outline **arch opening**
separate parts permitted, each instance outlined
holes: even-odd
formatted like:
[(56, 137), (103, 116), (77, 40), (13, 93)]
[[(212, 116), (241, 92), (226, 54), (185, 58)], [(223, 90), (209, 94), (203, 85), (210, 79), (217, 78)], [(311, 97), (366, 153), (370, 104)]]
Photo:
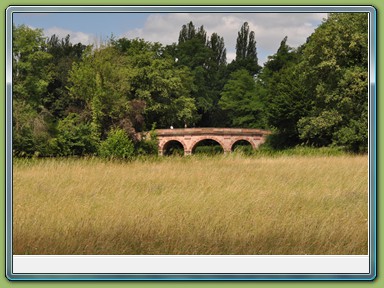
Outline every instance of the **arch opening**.
[(224, 153), (224, 149), (221, 144), (217, 141), (212, 139), (205, 139), (201, 140), (196, 143), (195, 144), (192, 149), (192, 154), (207, 155), (213, 155), (222, 154)]
[(253, 146), (248, 140), (244, 140), (244, 139), (242, 140), (238, 140), (233, 143), (231, 149), (232, 152), (237, 152), (247, 154), (247, 155), (252, 154), (253, 150)]
[(184, 148), (183, 144), (179, 141), (175, 140), (171, 140), (167, 142), (166, 142), (163, 147), (163, 155), (168, 156), (172, 156), (170, 155), (177, 156), (183, 156), (184, 154)]

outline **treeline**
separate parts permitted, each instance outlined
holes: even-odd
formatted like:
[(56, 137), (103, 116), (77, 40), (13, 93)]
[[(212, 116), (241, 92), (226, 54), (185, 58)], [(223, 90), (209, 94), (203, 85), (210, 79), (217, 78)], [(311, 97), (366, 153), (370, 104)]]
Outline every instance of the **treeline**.
[(340, 146), (355, 153), (367, 151), (368, 133), (368, 19), (365, 13), (335, 13), (329, 15), (304, 44), (295, 49), (287, 45), (287, 36), (282, 40), (279, 48), (262, 67), (258, 64), (255, 34), (245, 22), (239, 30), (236, 45), (236, 59), (227, 64), (224, 39), (216, 33), (208, 36), (203, 26), (196, 28), (192, 22), (182, 26), (177, 43), (165, 46), (140, 39), (112, 38), (100, 47), (86, 46), (80, 43), (72, 44), (69, 36), (60, 40), (55, 34), (48, 39), (44, 37), (42, 29), (32, 29), (22, 25), (13, 27), (13, 152), (15, 156), (50, 156), (89, 155), (114, 156), (128, 158), (138, 154), (158, 153), (155, 137), (141, 140), (136, 136), (138, 132), (171, 127), (247, 127), (271, 129), (273, 133), (266, 144), (275, 150), (299, 145), (321, 146)]

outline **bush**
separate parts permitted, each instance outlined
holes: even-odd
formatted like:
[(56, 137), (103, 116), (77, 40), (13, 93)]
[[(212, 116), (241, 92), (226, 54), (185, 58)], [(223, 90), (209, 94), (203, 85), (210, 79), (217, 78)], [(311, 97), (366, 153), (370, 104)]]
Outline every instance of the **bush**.
[(121, 129), (114, 129), (109, 132), (107, 139), (102, 142), (99, 149), (99, 155), (102, 157), (112, 159), (131, 159), (134, 155), (134, 145), (132, 141), (128, 137), (126, 133)]
[(56, 149), (56, 155), (64, 156), (68, 156), (72, 155), (81, 156), (92, 154), (96, 152), (97, 148), (97, 141), (92, 137), (92, 133), (91, 124), (82, 122), (78, 114), (71, 113), (65, 118), (59, 121), (57, 128), (57, 138), (50, 140), (50, 145)]
[(149, 134), (144, 137), (139, 141), (136, 144), (137, 155), (158, 155), (158, 143), (157, 136), (154, 126), (149, 133)]

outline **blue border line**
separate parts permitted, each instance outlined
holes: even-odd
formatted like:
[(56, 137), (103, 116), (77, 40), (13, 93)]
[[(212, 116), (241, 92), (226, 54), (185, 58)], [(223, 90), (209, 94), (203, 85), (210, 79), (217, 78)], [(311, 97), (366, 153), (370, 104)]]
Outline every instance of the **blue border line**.
[(372, 182), (373, 186), (373, 210), (372, 212), (374, 216), (373, 219), (373, 233), (374, 231), (373, 239), (373, 243), (372, 247), (374, 248), (373, 255), (374, 261), (372, 261), (373, 265), (373, 271), (371, 271), (374, 280), (377, 276), (377, 204), (378, 206), (377, 197), (377, 108), (377, 89), (376, 85), (377, 81), (377, 30), (377, 23), (376, 10), (374, 7), (373, 12), (373, 24), (371, 28), (373, 31), (374, 36), (372, 40), (373, 56), (373, 81), (372, 89), (373, 91), (373, 99), (374, 107), (371, 109), (373, 113), (373, 150), (373, 178)]

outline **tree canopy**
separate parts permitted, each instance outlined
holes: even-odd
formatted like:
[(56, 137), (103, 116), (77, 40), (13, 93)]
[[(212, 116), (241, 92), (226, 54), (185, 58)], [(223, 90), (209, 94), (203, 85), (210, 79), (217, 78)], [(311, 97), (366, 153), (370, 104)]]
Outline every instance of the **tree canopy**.
[[(13, 151), (16, 156), (38, 155), (42, 156), (99, 155), (129, 158), (135, 153), (154, 153), (153, 142), (145, 143), (137, 137), (137, 132), (148, 131), (154, 128), (183, 127), (249, 127), (270, 129), (274, 132), (266, 144), (278, 149), (297, 145), (326, 146), (340, 146), (355, 152), (365, 152), (368, 145), (368, 19), (365, 13), (331, 13), (306, 41), (301, 46), (294, 48), (288, 45), (288, 37), (283, 38), (275, 54), (269, 56), (263, 67), (258, 64), (256, 36), (246, 21), (239, 29), (236, 45), (236, 58), (228, 65), (226, 54), (225, 39), (215, 32), (208, 36), (204, 27), (190, 22), (182, 26), (176, 43), (166, 46), (141, 39), (113, 38), (99, 47), (87, 46), (80, 43), (72, 44), (69, 35), (61, 40), (58, 36), (44, 37), (42, 29), (32, 29), (24, 25), (13, 27), (13, 115)], [(130, 145), (128, 151), (117, 145), (118, 139)]]

